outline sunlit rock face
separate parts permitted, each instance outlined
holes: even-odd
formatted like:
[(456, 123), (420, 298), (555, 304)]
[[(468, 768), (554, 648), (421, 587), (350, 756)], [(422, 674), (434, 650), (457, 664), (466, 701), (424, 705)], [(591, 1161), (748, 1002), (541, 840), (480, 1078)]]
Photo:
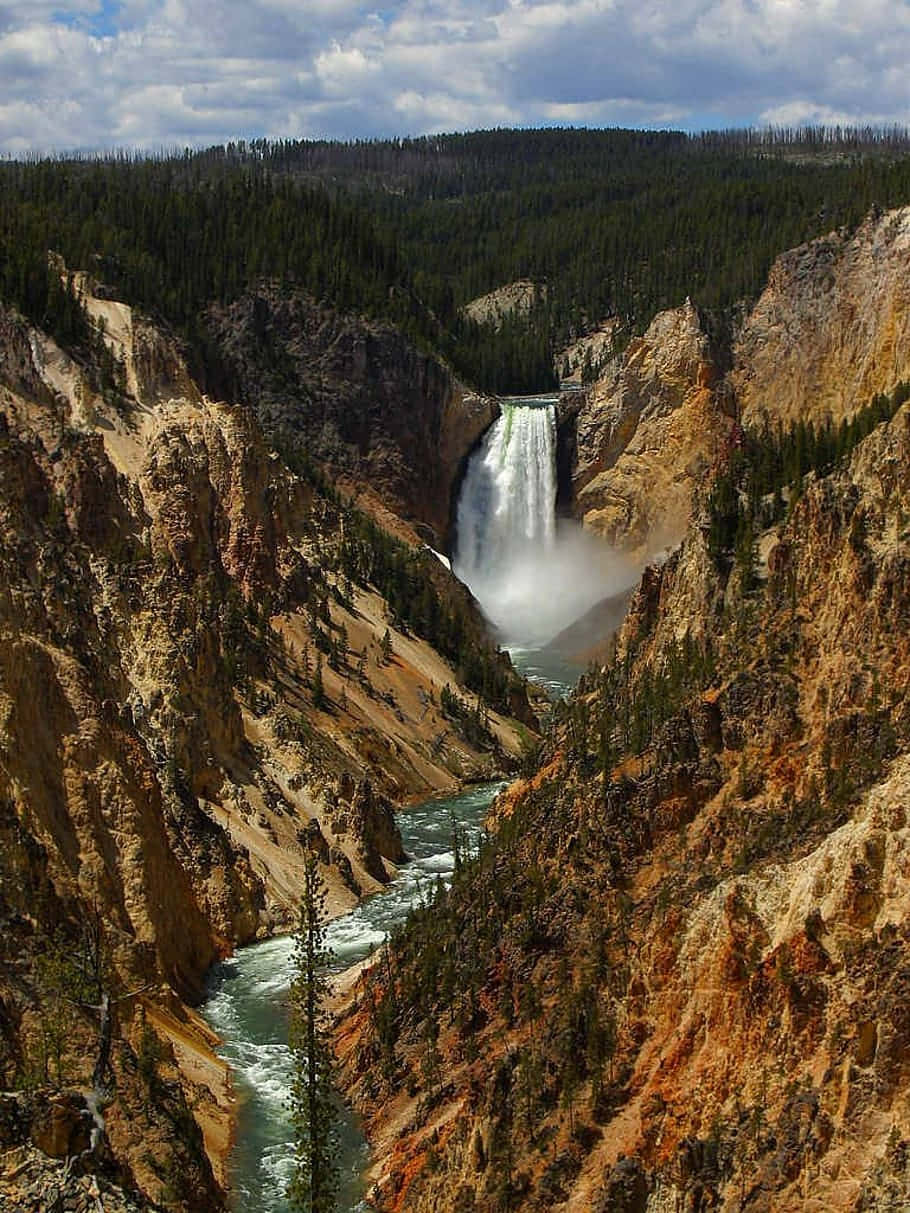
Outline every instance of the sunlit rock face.
[(643, 337), (632, 341), (623, 358), (590, 388), (575, 422), (575, 462), (571, 472), (572, 510), (586, 528), (641, 562), (681, 539), (692, 511), (696, 491), (727, 451), (734, 426), (731, 398), (720, 378), (712, 343), (697, 309), (688, 300), (683, 307), (658, 314)]
[(882, 214), (874, 213), (851, 236), (839, 231), (781, 254), (772, 268), (766, 288), (732, 340), (717, 341), (693, 303), (657, 315), (643, 337), (634, 339), (622, 357), (590, 389), (574, 423), (570, 476), (572, 511), (590, 529), (629, 553), (645, 558), (682, 538), (700, 482), (708, 478), (736, 439), (735, 420), (752, 433), (809, 420), (817, 427), (846, 418), (910, 374), (910, 207)]
[(910, 208), (870, 215), (851, 237), (838, 231), (789, 251), (776, 259), (766, 288), (745, 323), (734, 348), (734, 367), (731, 378), (740, 406), (743, 424), (752, 429), (779, 422), (786, 426), (801, 419), (819, 426), (829, 419), (837, 423), (868, 403), (876, 393), (889, 391), (910, 373)]

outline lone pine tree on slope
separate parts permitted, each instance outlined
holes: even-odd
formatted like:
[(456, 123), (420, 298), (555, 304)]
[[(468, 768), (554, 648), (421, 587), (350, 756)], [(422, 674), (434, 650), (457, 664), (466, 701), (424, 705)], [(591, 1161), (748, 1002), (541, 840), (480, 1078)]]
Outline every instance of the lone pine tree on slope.
[(291, 988), (291, 1014), (289, 1042), (295, 1060), (290, 1099), (291, 1116), (296, 1135), (295, 1171), (288, 1190), (289, 1202), (296, 1213), (334, 1213), (338, 1179), (335, 1130), (336, 1106), (333, 1090), (333, 1060), (325, 1002), (330, 990), (325, 974), (330, 955), (324, 941), (325, 892), (315, 853), (307, 852), (304, 870), (304, 886), (294, 952), (294, 978)]

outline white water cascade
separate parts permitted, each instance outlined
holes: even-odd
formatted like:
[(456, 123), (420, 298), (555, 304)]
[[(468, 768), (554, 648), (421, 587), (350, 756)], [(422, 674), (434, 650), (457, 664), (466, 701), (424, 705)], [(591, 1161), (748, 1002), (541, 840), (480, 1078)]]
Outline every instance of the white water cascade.
[(506, 646), (513, 650), (541, 648), (620, 585), (616, 559), (604, 545), (585, 534), (575, 521), (556, 521), (557, 476), (556, 471), (557, 437), (555, 396), (503, 400), (501, 416), (489, 429), (468, 464), (457, 508), (457, 541), (452, 570), (470, 588)]
[(471, 589), (499, 630), (525, 643), (548, 639), (534, 634), (537, 629), (523, 625), (532, 623), (529, 598), (537, 597), (528, 582), (540, 560), (555, 544), (556, 477), (555, 472), (556, 429), (555, 406), (551, 403), (527, 406), (504, 402), (502, 412), (469, 462), (459, 501), (457, 516), (457, 547), (453, 570)]

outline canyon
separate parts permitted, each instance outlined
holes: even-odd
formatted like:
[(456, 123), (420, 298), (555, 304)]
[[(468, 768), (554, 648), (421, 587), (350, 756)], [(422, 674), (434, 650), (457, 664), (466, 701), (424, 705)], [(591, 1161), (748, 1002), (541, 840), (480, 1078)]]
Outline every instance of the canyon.
[[(376, 1207), (400, 1210), (586, 1209), (634, 1213), (713, 1208), (903, 1209), (910, 1190), (906, 999), (908, 656), (910, 405), (900, 400), (831, 467), (818, 467), (756, 505), (750, 532), (717, 539), (715, 486), (752, 450), (794, 425), (839, 426), (910, 377), (907, 255), (910, 209), (879, 214), (780, 256), (755, 306), (725, 320), (689, 301), (662, 313), (608, 361), (594, 384), (554, 405), (554, 495), (560, 509), (640, 572), (625, 620), (540, 737), (545, 704), (497, 648), (472, 598), (431, 549), (450, 550), (466, 464), (503, 409), (395, 331), (266, 280), (206, 315), (226, 399), (201, 391), (186, 342), (81, 271), (71, 281), (107, 352), (67, 349), (10, 309), (0, 311), (0, 1075), (0, 1201), (37, 1210), (49, 1195), (112, 1209), (222, 1210), (233, 1109), (227, 1071), (197, 1010), (209, 966), (241, 945), (293, 928), (304, 853), (319, 853), (334, 916), (385, 886), (404, 856), (393, 809), (416, 798), (521, 773), (493, 804), (485, 845), (348, 993), (336, 1030), (344, 1087), (376, 1145), (369, 1178)], [(95, 1082), (104, 994), (115, 1006), (106, 1072)], [(100, 1093), (105, 1143), (85, 1175), (66, 1160), (87, 1155)], [(750, 494), (735, 481), (733, 516)]]

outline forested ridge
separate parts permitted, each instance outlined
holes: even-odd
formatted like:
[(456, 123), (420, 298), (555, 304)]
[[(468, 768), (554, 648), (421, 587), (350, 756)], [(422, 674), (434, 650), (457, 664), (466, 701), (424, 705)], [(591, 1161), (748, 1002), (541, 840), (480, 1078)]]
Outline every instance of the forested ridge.
[[(553, 352), (609, 315), (622, 320), (621, 339), (645, 328), (655, 312), (692, 296), (701, 306), (723, 310), (757, 295), (778, 252), (834, 228), (855, 225), (873, 206), (897, 206), (910, 200), (910, 143), (902, 130), (722, 132), (691, 136), (676, 132), (570, 130), (502, 130), (394, 141), (241, 143), (171, 157), (43, 160), (0, 164), (0, 295), (38, 322), (54, 319), (45, 254), (52, 248), (72, 267), (88, 268), (138, 306), (164, 317), (191, 343), (198, 372), (216, 389), (224, 384), (203, 317), (208, 304), (229, 302), (262, 277), (301, 287), (337, 309), (392, 321), (424, 347), (443, 355), (468, 382), (491, 391), (534, 390), (553, 380)], [(470, 323), (460, 309), (473, 298), (522, 277), (547, 287), (530, 317), (495, 328)]]

